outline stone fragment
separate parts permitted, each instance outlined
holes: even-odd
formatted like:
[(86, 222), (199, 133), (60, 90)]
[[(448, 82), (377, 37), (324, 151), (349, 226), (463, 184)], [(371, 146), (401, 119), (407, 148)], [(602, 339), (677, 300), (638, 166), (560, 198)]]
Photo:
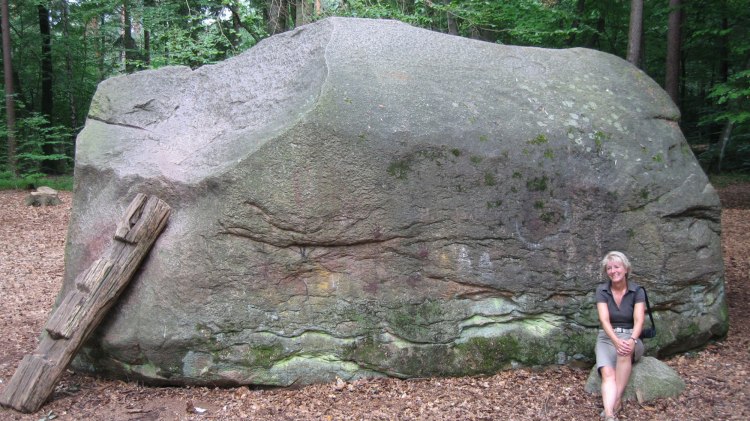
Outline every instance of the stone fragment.
[(41, 186), (34, 191), (28, 194), (25, 199), (25, 204), (28, 206), (54, 206), (58, 205), (62, 202), (59, 198), (58, 192), (54, 189), (45, 186)]
[[(663, 362), (653, 357), (646, 356), (634, 365), (628, 385), (623, 394), (623, 400), (636, 400), (640, 403), (651, 401), (662, 398), (667, 398), (679, 396), (685, 388), (685, 382), (676, 371)], [(586, 392), (601, 395), (601, 379), (595, 366), (591, 371), (585, 386)]]

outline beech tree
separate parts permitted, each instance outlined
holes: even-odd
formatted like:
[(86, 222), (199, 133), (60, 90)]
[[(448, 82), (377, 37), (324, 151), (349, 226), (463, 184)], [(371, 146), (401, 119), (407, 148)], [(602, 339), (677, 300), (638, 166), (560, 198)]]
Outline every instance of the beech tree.
[[(42, 3), (38, 3), (37, 6), (41, 47), (40, 61), (41, 81), (40, 114), (44, 119), (41, 125), (45, 129), (49, 128), (53, 113), (54, 100), (53, 91), (53, 65), (51, 41), (50, 13), (46, 6)], [(55, 159), (60, 157), (58, 153), (56, 142), (44, 142), (41, 147), (44, 158), (40, 158), (41, 166), (40, 171), (47, 174), (60, 174), (64, 172), (61, 160)]]
[(669, 0), (669, 6), (670, 8), (669, 13), (667, 43), (665, 73), (665, 89), (674, 102), (679, 106), (680, 102), (679, 94), (681, 47), (681, 37), (682, 11), (681, 0)]
[(10, 24), (8, 0), (1, 0), (0, 8), (2, 9), (2, 39), (3, 53), (6, 114), (7, 157), (7, 169), (14, 178), (18, 176), (16, 161), (15, 114), (13, 74), (11, 51)]
[(637, 67), (641, 67), (641, 61), (642, 53), (641, 48), (643, 41), (643, 0), (631, 0), (631, 8), (629, 24), (628, 43), (627, 55), (626, 59), (631, 63)]

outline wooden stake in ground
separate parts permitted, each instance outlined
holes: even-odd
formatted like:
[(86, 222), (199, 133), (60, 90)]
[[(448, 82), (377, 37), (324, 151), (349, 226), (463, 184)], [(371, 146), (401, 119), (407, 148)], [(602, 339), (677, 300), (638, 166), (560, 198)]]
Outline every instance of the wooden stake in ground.
[(76, 278), (75, 288), (68, 292), (49, 319), (42, 334), (40, 342), (33, 354), (25, 356), (0, 398), (0, 404), (28, 413), (37, 411), (50, 396), (57, 382), (86, 339), (95, 329), (128, 283), (153, 244), (165, 227), (171, 211), (169, 205), (157, 198), (138, 194), (129, 206), (117, 227), (113, 242), (100, 258)]

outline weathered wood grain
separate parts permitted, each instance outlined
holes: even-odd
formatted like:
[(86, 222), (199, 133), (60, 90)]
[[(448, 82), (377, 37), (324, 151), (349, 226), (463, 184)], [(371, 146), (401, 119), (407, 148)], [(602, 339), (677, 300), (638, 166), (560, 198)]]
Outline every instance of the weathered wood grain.
[(166, 226), (171, 210), (168, 204), (157, 198), (139, 194), (130, 204), (117, 226), (113, 242), (101, 257), (76, 278), (75, 288), (68, 292), (48, 320), (36, 350), (24, 358), (0, 397), (0, 404), (27, 413), (37, 411), (50, 396), (59, 378), (85, 341), (99, 324), (130, 280), (155, 241)]

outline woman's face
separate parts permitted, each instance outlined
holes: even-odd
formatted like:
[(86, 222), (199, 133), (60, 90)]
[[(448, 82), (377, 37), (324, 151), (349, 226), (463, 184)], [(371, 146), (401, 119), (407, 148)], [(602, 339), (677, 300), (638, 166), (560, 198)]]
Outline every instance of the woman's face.
[(613, 283), (621, 282), (626, 280), (627, 271), (623, 263), (619, 259), (615, 258), (607, 262), (606, 271), (608, 276)]

